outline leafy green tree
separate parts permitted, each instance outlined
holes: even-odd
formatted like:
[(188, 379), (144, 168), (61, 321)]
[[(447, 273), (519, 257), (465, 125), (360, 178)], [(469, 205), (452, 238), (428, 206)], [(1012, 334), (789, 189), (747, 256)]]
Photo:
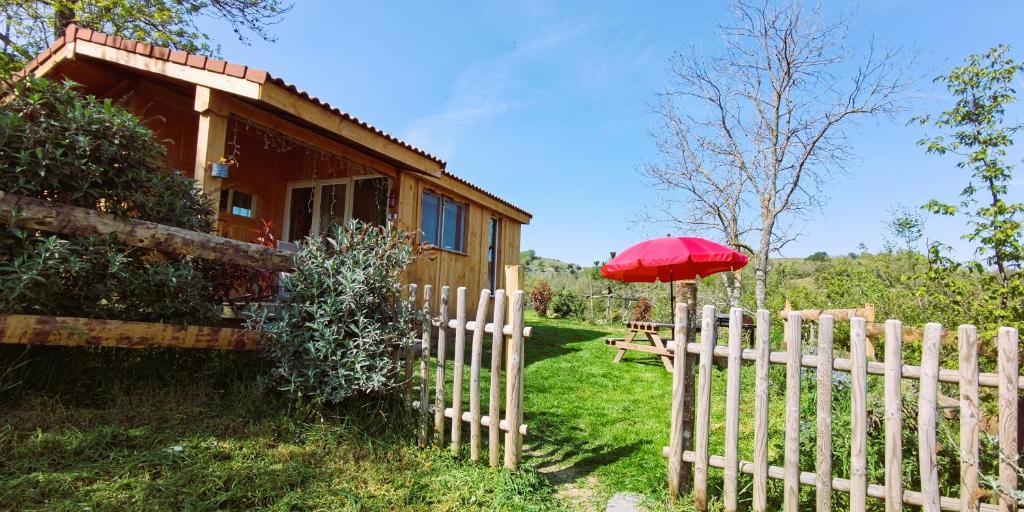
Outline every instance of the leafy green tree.
[(897, 248), (897, 243), (901, 241), (906, 251), (916, 252), (917, 244), (923, 236), (925, 221), (924, 215), (918, 212), (905, 207), (892, 207), (889, 211), (891, 217), (885, 224), (890, 236), (885, 242), (886, 252), (894, 252)]
[(828, 261), (830, 258), (826, 252), (822, 251), (818, 251), (805, 258), (806, 261), (818, 261), (816, 262)]
[(216, 50), (210, 46), (209, 36), (200, 29), (197, 22), (201, 17), (226, 21), (242, 42), (248, 43), (247, 32), (265, 40), (273, 40), (265, 28), (276, 23), (291, 9), (291, 4), (278, 0), (6, 0), (0, 3), (0, 11), (5, 29), (0, 35), (0, 76), (8, 76), (34, 57), (70, 24), (74, 23), (113, 35), (139, 40), (195, 53), (212, 54)]
[(527, 250), (520, 253), (520, 265), (526, 266), (530, 264), (537, 259), (536, 252), (535, 250)]
[(1009, 189), (1016, 168), (1006, 160), (1008, 148), (1013, 144), (1013, 136), (1023, 125), (1007, 123), (1006, 108), (1016, 100), (1013, 82), (1024, 67), (1008, 55), (1009, 46), (999, 45), (983, 54), (969, 56), (964, 64), (937, 78), (956, 99), (954, 106), (933, 119), (927, 115), (916, 119), (923, 124), (931, 124), (948, 133), (923, 139), (919, 143), (930, 153), (942, 155), (953, 152), (963, 158), (956, 166), (971, 173), (956, 202), (931, 200), (923, 207), (932, 214), (965, 217), (971, 230), (961, 237), (974, 244), (976, 260), (961, 264), (948, 256), (948, 247), (939, 243), (930, 245), (929, 253), (933, 266), (933, 277), (941, 281), (962, 266), (979, 277), (981, 297), (967, 297), (978, 315), (993, 323), (1019, 323), (1024, 317), (1024, 275), (1021, 271), (1024, 255), (1021, 220), (1024, 203), (1010, 201)]

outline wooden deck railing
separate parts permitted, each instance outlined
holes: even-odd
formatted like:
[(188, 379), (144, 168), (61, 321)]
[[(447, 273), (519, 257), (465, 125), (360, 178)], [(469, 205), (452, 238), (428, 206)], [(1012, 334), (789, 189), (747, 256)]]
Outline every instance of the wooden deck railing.
[[(1018, 401), (1024, 382), (1019, 372), (1017, 329), (1005, 327), (998, 329), (998, 374), (978, 373), (978, 330), (969, 324), (958, 327), (959, 369), (940, 369), (939, 350), (943, 337), (941, 324), (931, 323), (924, 327), (921, 366), (902, 364), (903, 326), (897, 319), (885, 322), (885, 357), (883, 363), (868, 362), (866, 347), (867, 321), (855, 316), (851, 319), (850, 358), (836, 358), (833, 349), (833, 316), (825, 314), (818, 317), (817, 355), (803, 355), (800, 332), (802, 315), (793, 311), (786, 320), (784, 353), (769, 351), (770, 312), (762, 310), (757, 313), (756, 344), (754, 350), (743, 350), (740, 341), (742, 309), (731, 309), (727, 347), (716, 346), (715, 306), (704, 306), (700, 343), (689, 343), (675, 358), (670, 446), (663, 451), (669, 458), (670, 495), (674, 498), (685, 483), (680, 481), (683, 464), (694, 464), (693, 497), (697, 510), (706, 510), (708, 502), (708, 469), (714, 467), (724, 470), (723, 499), (726, 511), (738, 510), (738, 473), (753, 474), (752, 501), (754, 511), (767, 510), (767, 480), (783, 480), (783, 510), (797, 511), (801, 484), (816, 487), (816, 510), (831, 510), (832, 491), (849, 493), (851, 510), (865, 510), (867, 497), (884, 499), (887, 512), (901, 510), (903, 504), (919, 506), (925, 511), (952, 510), (1014, 511), (1018, 507), (1009, 497), (999, 496), (999, 506), (979, 501), (979, 386), (998, 389), (998, 445), (1004, 454), (1018, 454)], [(960, 395), (960, 497), (941, 496), (939, 482), (937, 465), (936, 414), (939, 382), (958, 384)], [(850, 471), (849, 478), (837, 478), (832, 473), (832, 380), (834, 371), (849, 372), (852, 397)], [(885, 476), (883, 484), (867, 482), (867, 379), (869, 374), (884, 376), (884, 424)], [(903, 489), (902, 379), (919, 380), (917, 427), (920, 479), (920, 490)], [(769, 365), (785, 365), (785, 435), (782, 467), (768, 464)], [(800, 463), (801, 371), (805, 366), (816, 370), (816, 458), (813, 472), (802, 471)], [(725, 446), (723, 455), (709, 454), (712, 359), (718, 355), (727, 357)], [(741, 365), (746, 361), (754, 361), (753, 462), (738, 460), (740, 416)], [(698, 355), (695, 450), (683, 447), (682, 406), (685, 395), (695, 391), (683, 374), (685, 359)], [(1007, 460), (1000, 460), (997, 479), (1008, 489), (1018, 488), (1016, 468)], [(686, 305), (676, 306), (676, 337), (685, 340)]]

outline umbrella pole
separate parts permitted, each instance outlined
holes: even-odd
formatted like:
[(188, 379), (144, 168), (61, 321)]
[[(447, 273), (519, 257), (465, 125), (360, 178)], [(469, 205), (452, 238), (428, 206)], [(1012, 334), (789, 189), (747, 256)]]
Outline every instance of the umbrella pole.
[(670, 270), (669, 277), (669, 281), (670, 301), (669, 308), (670, 312), (673, 312), (675, 307), (674, 291), (672, 271)]

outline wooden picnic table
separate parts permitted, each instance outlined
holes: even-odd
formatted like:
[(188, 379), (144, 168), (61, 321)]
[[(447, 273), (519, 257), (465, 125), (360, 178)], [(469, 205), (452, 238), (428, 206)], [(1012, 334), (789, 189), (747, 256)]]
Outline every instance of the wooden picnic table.
[[(672, 372), (672, 358), (674, 354), (674, 340), (667, 340), (661, 337), (661, 331), (671, 331), (675, 328), (673, 323), (645, 322), (630, 321), (626, 323), (628, 330), (626, 338), (606, 338), (606, 345), (619, 349), (612, 362), (620, 363), (627, 351), (631, 350), (659, 355), (666, 370)], [(742, 329), (748, 333), (750, 344), (753, 348), (755, 328), (753, 320), (749, 315), (743, 315)], [(716, 324), (718, 328), (728, 327), (729, 315), (717, 315)], [(701, 332), (701, 326), (699, 322), (695, 327), (695, 332)]]

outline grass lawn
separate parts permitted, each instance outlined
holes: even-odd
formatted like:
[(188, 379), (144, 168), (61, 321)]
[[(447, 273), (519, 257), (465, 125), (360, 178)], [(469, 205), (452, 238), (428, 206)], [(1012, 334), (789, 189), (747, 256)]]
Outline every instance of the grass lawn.
[[(594, 508), (603, 510), (603, 504), (616, 492), (638, 493), (646, 497), (645, 507), (655, 510), (667, 508), (667, 461), (661, 455), (663, 447), (668, 445), (672, 378), (656, 355), (629, 352), (621, 364), (611, 362), (615, 352), (602, 342), (609, 335), (623, 336), (625, 331), (564, 320), (545, 319), (529, 316), (528, 323), (534, 326), (534, 336), (528, 341), (525, 406), (531, 430), (529, 449), (537, 456), (540, 470), (566, 491), (593, 502)], [(725, 406), (720, 401), (711, 407), (711, 453), (724, 453)], [(742, 373), (744, 391), (740, 417), (750, 419), (753, 414), (753, 367), (745, 366)], [(781, 459), (783, 422), (780, 414), (772, 418), (770, 455)], [(740, 458), (752, 460), (752, 423), (741, 422)], [(711, 469), (709, 478), (712, 509), (717, 508), (721, 482), (721, 470)], [(725, 371), (717, 369), (713, 372), (712, 396), (724, 397), (725, 393)], [(681, 509), (688, 509), (689, 498), (679, 499)], [(782, 406), (780, 395), (775, 407)]]
[[(667, 509), (667, 466), (660, 449), (668, 444), (671, 377), (654, 355), (630, 353), (621, 365), (612, 364), (613, 351), (602, 340), (619, 331), (566, 320), (540, 319), (531, 313), (526, 322), (535, 328), (526, 350), (525, 411), (529, 427), (524, 468), (514, 474), (451, 457), (446, 449), (417, 449), (411, 418), (391, 401), (323, 410), (289, 400), (269, 384), (267, 366), (257, 355), (187, 351), (76, 350), (38, 348), (0, 347), (0, 391), (18, 382), (22, 384), (0, 394), (0, 509), (35, 510), (237, 510), (257, 508), (276, 510), (515, 510), (602, 509), (610, 496), (620, 491), (645, 495), (648, 509)], [(770, 455), (773, 464), (782, 464), (782, 367), (772, 368)], [(744, 366), (740, 458), (752, 459), (753, 368)], [(711, 453), (723, 453), (724, 405), (717, 399), (711, 413)], [(713, 397), (725, 396), (725, 372), (716, 368), (713, 374)], [(721, 471), (709, 473), (713, 509), (721, 487)], [(781, 482), (770, 483), (773, 502), (781, 497)], [(807, 418), (809, 440), (803, 444), (813, 448), (813, 418)], [(836, 452), (842, 454), (844, 434), (836, 433)], [(749, 501), (746, 478), (739, 486)], [(837, 408), (836, 429), (844, 427)], [(803, 460), (813, 461), (812, 451)]]

